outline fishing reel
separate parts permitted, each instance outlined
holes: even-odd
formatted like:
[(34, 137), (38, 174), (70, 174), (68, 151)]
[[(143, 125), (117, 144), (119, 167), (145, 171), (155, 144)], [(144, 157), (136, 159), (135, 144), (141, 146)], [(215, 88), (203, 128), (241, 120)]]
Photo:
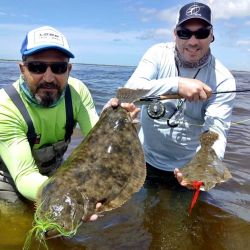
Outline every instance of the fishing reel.
[(147, 112), (148, 116), (152, 118), (153, 119), (158, 119), (164, 116), (165, 114), (165, 107), (162, 102), (161, 102), (158, 100), (153, 100), (147, 107)]

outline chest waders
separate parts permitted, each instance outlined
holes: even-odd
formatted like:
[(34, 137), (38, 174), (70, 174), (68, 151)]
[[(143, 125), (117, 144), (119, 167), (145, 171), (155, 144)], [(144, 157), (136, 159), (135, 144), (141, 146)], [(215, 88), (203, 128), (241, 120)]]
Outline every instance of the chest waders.
[[(41, 174), (49, 176), (53, 174), (56, 169), (60, 166), (63, 160), (63, 156), (67, 149), (75, 124), (73, 113), (72, 101), (70, 89), (69, 85), (66, 86), (65, 95), (66, 119), (65, 131), (65, 135), (64, 140), (51, 144), (39, 149), (33, 149), (33, 147), (36, 142), (37, 137), (32, 120), (19, 94), (12, 84), (4, 88), (4, 89), (21, 113), (28, 126), (27, 137), (29, 143), (32, 151), (32, 154)], [(21, 197), (7, 168), (4, 163), (0, 157), (0, 200), (4, 200), (10, 202), (15, 202), (21, 198)]]

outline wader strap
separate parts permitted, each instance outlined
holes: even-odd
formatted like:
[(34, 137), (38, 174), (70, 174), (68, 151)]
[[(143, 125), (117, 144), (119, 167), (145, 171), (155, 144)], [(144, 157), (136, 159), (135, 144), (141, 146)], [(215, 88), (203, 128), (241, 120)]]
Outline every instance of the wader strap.
[(19, 94), (13, 85), (11, 84), (4, 88), (5, 91), (9, 96), (13, 102), (17, 107), (18, 108), (27, 124), (28, 128), (27, 137), (31, 148), (33, 148), (33, 146), (35, 143), (37, 136), (37, 135), (34, 128), (33, 123), (29, 114)]
[(73, 115), (72, 99), (69, 85), (66, 86), (65, 94), (65, 98), (66, 116), (66, 120), (65, 131), (66, 129), (65, 137), (65, 141), (67, 141), (71, 136), (72, 135), (75, 124), (74, 118)]

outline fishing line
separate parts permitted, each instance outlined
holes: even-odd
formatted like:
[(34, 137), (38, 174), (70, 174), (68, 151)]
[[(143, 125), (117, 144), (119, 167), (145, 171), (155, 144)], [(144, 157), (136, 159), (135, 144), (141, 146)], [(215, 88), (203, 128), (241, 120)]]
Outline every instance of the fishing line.
[[(178, 94), (168, 94), (166, 95), (150, 96), (142, 97), (138, 99), (133, 101), (133, 103), (147, 102), (159, 100), (177, 99), (184, 99)], [(250, 92), (250, 89), (238, 89), (240, 90), (236, 90), (220, 91), (215, 91), (211, 93), (214, 95), (230, 93), (239, 93)]]
[[(185, 125), (183, 124), (190, 126), (202, 127), (205, 125), (203, 124), (194, 124), (190, 123), (186, 120), (181, 120), (183, 121), (175, 121), (176, 124), (181, 125)], [(247, 125), (249, 124), (244, 124), (244, 122), (246, 122), (250, 121), (250, 117), (249, 119), (247, 119), (239, 121), (231, 122), (231, 126), (234, 125)], [(161, 120), (167, 121), (171, 120), (169, 119), (163, 119)], [(225, 125), (224, 127), (226, 127)]]
[[(134, 101), (134, 103), (138, 103), (143, 102), (141, 103), (147, 102), (145, 103), (149, 102), (148, 109), (148, 115), (153, 119), (157, 119), (161, 118), (162, 120), (165, 120), (170, 127), (176, 127), (179, 125), (186, 123), (190, 126), (194, 126), (201, 127), (204, 125), (202, 124), (191, 124), (185, 121), (175, 121), (173, 125), (172, 123), (171, 125), (170, 120), (175, 114), (179, 109), (177, 107), (175, 112), (167, 119), (162, 118), (164, 116), (165, 110), (162, 106), (164, 105), (162, 103), (160, 107), (160, 101), (170, 99), (182, 99), (184, 98), (177, 94), (171, 94), (167, 95), (153, 96), (148, 96), (140, 98)], [(214, 95), (230, 93), (241, 93), (250, 92), (250, 89), (241, 89), (237, 90), (219, 91), (212, 92)], [(246, 125), (242, 123), (250, 120), (249, 118), (245, 120), (235, 122), (231, 122), (231, 125)]]

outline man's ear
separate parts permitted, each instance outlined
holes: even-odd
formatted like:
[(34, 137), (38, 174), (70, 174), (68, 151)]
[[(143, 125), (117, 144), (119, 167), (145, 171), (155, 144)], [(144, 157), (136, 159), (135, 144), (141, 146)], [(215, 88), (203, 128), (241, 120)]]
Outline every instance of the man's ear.
[(211, 40), (211, 44), (215, 39), (215, 38), (213, 34), (212, 33)]
[(174, 42), (176, 39), (176, 35), (177, 37), (176, 31), (176, 27), (173, 31), (173, 36)]
[(25, 68), (23, 67), (25, 67), (23, 63), (24, 62), (19, 62), (19, 68), (22, 74), (24, 74)]
[(68, 72), (69, 74), (72, 69), (72, 64), (70, 62), (68, 65)]

